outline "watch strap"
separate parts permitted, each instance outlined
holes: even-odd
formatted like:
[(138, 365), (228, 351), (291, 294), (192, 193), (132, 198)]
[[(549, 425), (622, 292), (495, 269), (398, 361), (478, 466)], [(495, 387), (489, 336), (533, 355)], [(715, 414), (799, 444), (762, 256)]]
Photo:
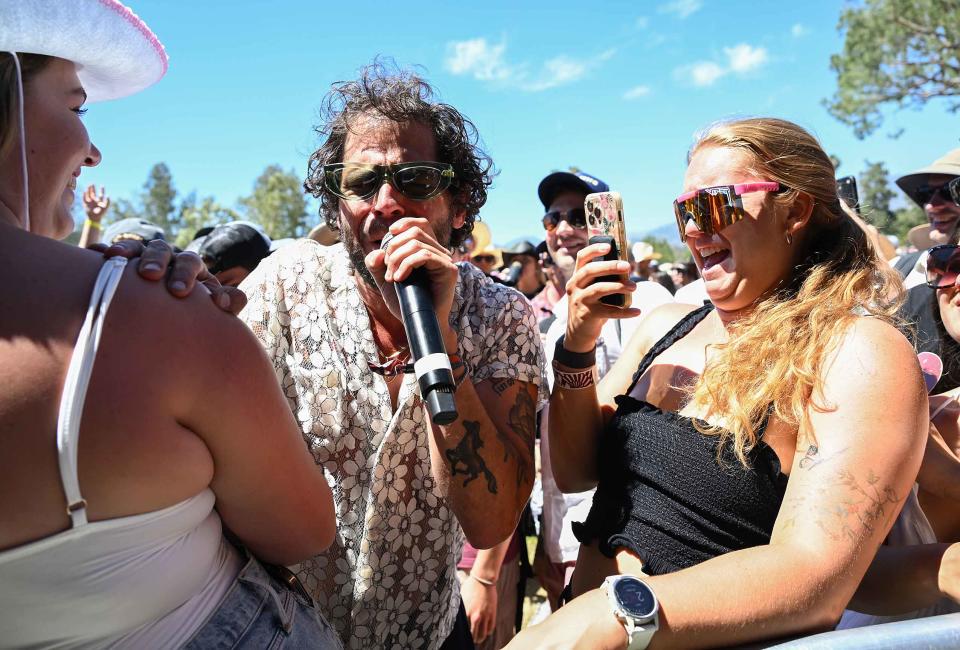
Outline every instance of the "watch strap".
[(557, 342), (555, 347), (553, 360), (571, 369), (584, 369), (593, 367), (596, 363), (596, 346), (588, 352), (578, 353), (567, 350), (564, 346), (565, 335), (561, 335)]

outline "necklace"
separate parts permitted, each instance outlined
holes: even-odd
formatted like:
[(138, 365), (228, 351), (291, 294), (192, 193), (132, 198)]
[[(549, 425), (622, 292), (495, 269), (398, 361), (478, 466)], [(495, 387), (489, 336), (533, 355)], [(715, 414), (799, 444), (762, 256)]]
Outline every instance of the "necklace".
[(392, 354), (386, 357), (384, 361), (380, 363), (368, 362), (368, 366), (371, 371), (385, 377), (392, 378), (398, 375), (412, 373), (414, 369), (413, 364), (409, 363), (409, 352), (404, 346)]

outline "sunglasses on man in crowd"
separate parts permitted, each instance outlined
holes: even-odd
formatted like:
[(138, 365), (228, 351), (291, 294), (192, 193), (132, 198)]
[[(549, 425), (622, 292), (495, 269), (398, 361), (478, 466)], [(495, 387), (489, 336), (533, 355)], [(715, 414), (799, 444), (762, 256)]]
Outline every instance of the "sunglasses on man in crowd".
[(334, 195), (345, 200), (366, 200), (374, 196), (385, 182), (389, 182), (391, 186), (408, 199), (416, 201), (425, 201), (438, 195), (449, 187), (455, 175), (452, 164), (424, 161), (382, 165), (353, 162), (326, 164), (322, 168), (326, 189)]
[(577, 207), (566, 211), (562, 211), (556, 210), (547, 212), (544, 216), (542, 220), (544, 228), (547, 232), (551, 232), (557, 228), (561, 221), (567, 221), (571, 227), (578, 229), (585, 229), (587, 226), (585, 209), (581, 207)]
[(925, 185), (917, 187), (912, 190), (912, 198), (921, 206), (933, 203), (938, 196), (943, 202), (957, 202), (957, 199), (951, 194), (950, 187), (951, 183), (945, 183), (937, 186)]

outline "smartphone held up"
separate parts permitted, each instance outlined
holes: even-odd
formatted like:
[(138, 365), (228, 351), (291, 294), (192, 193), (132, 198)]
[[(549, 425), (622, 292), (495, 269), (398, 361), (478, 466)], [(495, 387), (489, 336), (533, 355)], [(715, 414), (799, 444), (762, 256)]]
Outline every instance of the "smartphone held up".
[[(584, 206), (586, 215), (589, 244), (606, 243), (610, 245), (610, 249), (606, 255), (593, 261), (629, 261), (626, 232), (623, 214), (622, 198), (618, 192), (611, 191), (588, 194)], [(616, 293), (600, 298), (603, 303), (622, 308), (629, 308), (631, 304), (631, 294)], [(598, 278), (597, 282), (628, 282), (629, 273), (620, 275), (605, 276)]]

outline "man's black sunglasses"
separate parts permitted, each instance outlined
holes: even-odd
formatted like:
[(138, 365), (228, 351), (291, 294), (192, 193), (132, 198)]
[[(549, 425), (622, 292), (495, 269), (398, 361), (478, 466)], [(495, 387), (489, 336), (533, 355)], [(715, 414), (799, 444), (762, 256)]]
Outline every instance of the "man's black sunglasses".
[(947, 183), (935, 187), (927, 185), (921, 186), (914, 189), (912, 195), (915, 201), (922, 206), (931, 203), (938, 194), (944, 201), (951, 202), (955, 202), (955, 198), (951, 194)]
[(551, 232), (558, 227), (560, 222), (566, 220), (572, 227), (580, 229), (585, 229), (587, 225), (586, 220), (586, 214), (584, 208), (579, 207), (564, 211), (550, 211), (545, 214), (542, 221), (546, 231)]
[(384, 182), (389, 182), (391, 186), (407, 198), (417, 201), (425, 201), (438, 195), (450, 186), (455, 174), (451, 164), (424, 161), (402, 163), (390, 165), (381, 165), (353, 162), (328, 164), (323, 166), (323, 173), (326, 189), (337, 197), (347, 200), (365, 200), (374, 196), (380, 189)]

